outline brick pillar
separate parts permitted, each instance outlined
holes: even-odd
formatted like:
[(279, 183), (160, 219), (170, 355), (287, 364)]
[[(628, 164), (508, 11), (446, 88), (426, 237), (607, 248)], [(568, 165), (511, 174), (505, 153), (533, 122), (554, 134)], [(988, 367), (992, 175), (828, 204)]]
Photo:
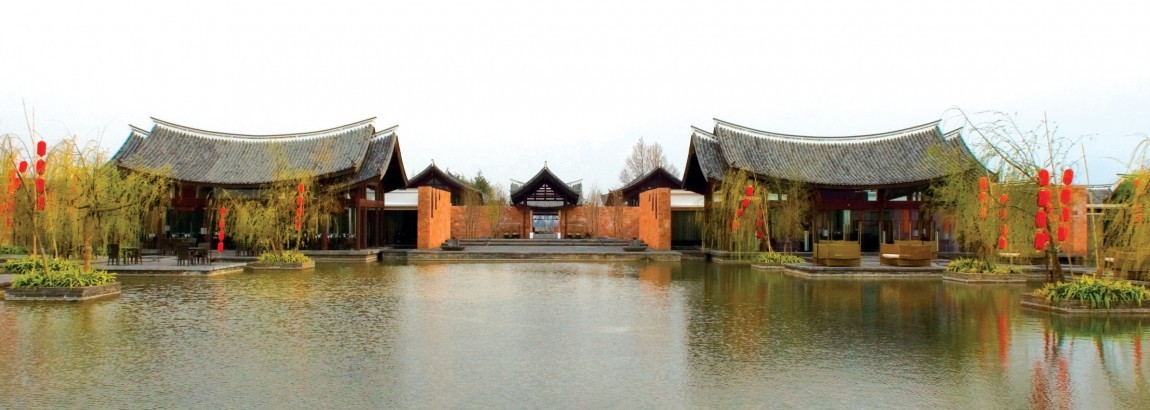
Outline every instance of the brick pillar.
[(418, 194), (417, 241), (417, 247), (421, 249), (435, 248), (451, 237), (451, 197), (450, 192), (436, 189), (428, 186), (419, 187)]
[(645, 242), (651, 249), (660, 250), (671, 250), (671, 223), (670, 188), (660, 188), (646, 191), (640, 194), (639, 217), (639, 238)]

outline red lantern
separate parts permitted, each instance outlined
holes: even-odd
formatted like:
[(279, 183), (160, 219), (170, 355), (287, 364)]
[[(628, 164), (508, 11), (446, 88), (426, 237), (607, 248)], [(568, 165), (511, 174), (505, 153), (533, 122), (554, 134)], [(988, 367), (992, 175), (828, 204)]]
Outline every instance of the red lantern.
[(986, 217), (988, 210), (986, 207), (980, 207), (979, 216), (979, 218), (984, 220)]
[(220, 210), (220, 214), (221, 218), (226, 215), (227, 211), (227, 207), (221, 207)]
[(998, 248), (1001, 250), (1005, 250), (1007, 245), (1007, 241), (1005, 237), (1001, 236), (998, 239)]
[(45, 210), (46, 205), (45, 204), (45, 196), (41, 195), (37, 197), (37, 203), (36, 208), (39, 212)]
[(301, 221), (297, 219), (295, 222), (295, 229), (298, 231), (302, 229), (302, 223)]
[(1044, 250), (1046, 245), (1046, 240), (1044, 237), (1042, 232), (1038, 232), (1035, 236), (1034, 241), (1034, 246), (1036, 250)]
[(1047, 213), (1043, 210), (1038, 210), (1035, 216), (1035, 228), (1045, 228), (1047, 225)]
[(1074, 173), (1073, 170), (1068, 168), (1069, 169), (1065, 169), (1062, 177), (1062, 181), (1064, 185), (1072, 185)]
[(737, 217), (741, 217), (743, 215), (744, 211), (742, 208), (736, 210), (736, 215)]
[(1048, 206), (1051, 194), (1049, 190), (1043, 189), (1037, 192), (1037, 205), (1044, 208)]
[(1038, 185), (1042, 187), (1049, 185), (1050, 179), (1050, 172), (1045, 169), (1040, 169), (1038, 172), (1037, 181)]
[(39, 193), (43, 193), (45, 189), (45, 183), (43, 179), (38, 177), (35, 181), (36, 192)]
[(302, 207), (304, 203), (304, 197), (302, 196), (297, 196), (297, 205), (298, 207)]
[(37, 155), (42, 157), (46, 155), (46, 142), (44, 141), (39, 141), (37, 144)]
[(987, 202), (988, 200), (988, 193), (984, 191), (983, 192), (979, 192), (979, 201), (983, 203)]
[(764, 225), (764, 223), (763, 219), (759, 218), (756, 222), (757, 227), (761, 229)]
[(746, 196), (752, 196), (754, 192), (754, 187), (752, 186), (747, 186), (746, 191)]
[(222, 253), (224, 250), (224, 244), (222, 241), (217, 243), (217, 251)]
[(20, 173), (22, 173), (26, 172), (28, 167), (28, 163), (26, 160), (22, 160), (19, 162), (18, 169)]
[(1071, 211), (1069, 207), (1063, 207), (1061, 211), (1060, 220), (1060, 221), (1065, 223), (1070, 221), (1071, 217)]
[(302, 217), (303, 215), (303, 208), (297, 208), (296, 213), (297, 217)]
[(1000, 195), (999, 199), (999, 203), (1004, 206), (1007, 205), (1008, 201), (1008, 197), (1006, 193), (1004, 193)]
[(225, 221), (224, 219), (220, 219), (218, 222), (218, 227), (221, 231), (222, 230), (225, 228)]
[(761, 240), (763, 239), (763, 235), (761, 231), (756, 230), (755, 234), (757, 239)]
[(734, 232), (738, 230), (739, 225), (737, 220), (734, 220), (733, 219), (731, 227), (733, 233)]
[(1072, 188), (1064, 186), (1060, 191), (1060, 202), (1064, 205), (1069, 205), (1072, 200)]
[(221, 231), (218, 232), (219, 241), (222, 242), (225, 240), (225, 232), (221, 230)]
[(1064, 226), (1060, 226), (1057, 231), (1057, 237), (1059, 242), (1063, 242), (1067, 241), (1069, 235), (1069, 231), (1068, 227)]
[(750, 203), (750, 198), (748, 197), (749, 198), (744, 198), (744, 199), (741, 204), (741, 207), (744, 208), (748, 207)]
[(1006, 225), (1002, 225), (1000, 228), (1000, 235), (1004, 236), (1008, 235), (1008, 228)]
[(988, 178), (984, 176), (985, 177), (980, 177), (979, 182), (979, 187), (980, 191), (987, 191), (989, 188), (989, 183)]
[(305, 190), (305, 186), (303, 183), (299, 183), (297, 187), (297, 189), (298, 193), (302, 195), (303, 194)]
[(36, 161), (35, 166), (36, 173), (41, 175), (45, 173), (46, 169), (46, 164), (44, 160), (40, 159)]
[(1007, 218), (1007, 212), (1006, 208), (1001, 208), (999, 211), (999, 219), (1005, 221)]

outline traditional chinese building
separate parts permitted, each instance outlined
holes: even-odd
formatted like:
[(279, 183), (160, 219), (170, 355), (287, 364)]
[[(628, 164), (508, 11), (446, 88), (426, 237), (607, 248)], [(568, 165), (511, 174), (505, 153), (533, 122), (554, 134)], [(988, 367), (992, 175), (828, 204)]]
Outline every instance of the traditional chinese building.
[(560, 179), (545, 165), (538, 173), (526, 182), (512, 181), (510, 196), (511, 204), (520, 209), (524, 219), (523, 228), (529, 232), (522, 232), (524, 238), (533, 233), (562, 236), (566, 228), (564, 212), (569, 210), (579, 204), (582, 187), (581, 181), (564, 182)]
[(127, 140), (112, 158), (121, 168), (137, 172), (162, 173), (175, 181), (176, 187), (172, 195), (172, 206), (165, 216), (164, 226), (158, 235), (195, 237), (204, 240), (212, 233), (214, 212), (206, 212), (213, 198), (218, 198), (226, 190), (242, 195), (281, 180), (290, 173), (304, 172), (314, 177), (320, 187), (341, 197), (344, 212), (332, 215), (329, 232), (311, 232), (320, 247), (360, 249), (387, 245), (392, 242), (384, 213), (384, 193), (406, 186), (407, 181), (395, 126), (378, 131), (374, 126), (374, 118), (324, 130), (274, 135), (250, 135), (201, 130), (153, 118), (151, 131), (133, 126)]
[(484, 199), (483, 194), (475, 188), (457, 178), (449, 173), (442, 170), (433, 163), (408, 181), (407, 188), (417, 188), (423, 186), (427, 186), (446, 191), (451, 192), (451, 205), (456, 206), (465, 205), (469, 196), (473, 198), (479, 203), (483, 203)]
[(693, 128), (684, 178), (684, 188), (704, 195), (706, 207), (716, 206), (711, 196), (720, 187), (728, 171), (740, 170), (757, 180), (777, 179), (803, 182), (812, 192), (812, 209), (807, 242), (822, 240), (852, 240), (861, 242), (863, 251), (876, 251), (879, 243), (902, 239), (938, 240), (945, 245), (952, 240), (953, 231), (941, 218), (923, 208), (931, 183), (954, 173), (984, 169), (961, 139), (958, 131), (943, 132), (936, 121), (904, 129), (877, 134), (837, 137), (792, 135), (758, 130), (716, 119), (712, 131)]

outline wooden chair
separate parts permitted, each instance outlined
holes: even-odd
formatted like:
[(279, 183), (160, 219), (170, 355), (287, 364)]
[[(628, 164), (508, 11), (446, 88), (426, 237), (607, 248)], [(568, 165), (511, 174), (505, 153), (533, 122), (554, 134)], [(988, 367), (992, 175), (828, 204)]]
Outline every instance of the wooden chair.
[(122, 250), (124, 260), (122, 262), (125, 264), (138, 263), (142, 263), (141, 250), (140, 248), (126, 248)]
[(110, 265), (119, 264), (121, 261), (121, 255), (120, 248), (119, 244), (108, 244), (106, 248), (107, 254), (108, 264)]
[(191, 257), (190, 252), (190, 248), (185, 244), (177, 243), (174, 247), (178, 265), (191, 264), (193, 263)]

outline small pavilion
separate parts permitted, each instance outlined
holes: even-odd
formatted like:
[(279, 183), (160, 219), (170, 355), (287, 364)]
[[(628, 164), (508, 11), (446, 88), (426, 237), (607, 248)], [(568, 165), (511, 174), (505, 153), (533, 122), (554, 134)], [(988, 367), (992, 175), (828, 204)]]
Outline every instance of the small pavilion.
[(682, 188), (683, 182), (679, 178), (662, 167), (657, 167), (636, 178), (627, 184), (617, 189), (611, 191), (608, 195), (608, 199), (606, 205), (611, 206), (615, 205), (615, 201), (620, 201), (627, 206), (639, 206), (639, 194), (652, 189), (663, 188), (668, 188), (677, 190)]
[(423, 186), (427, 186), (446, 191), (451, 192), (451, 205), (456, 206), (466, 205), (468, 195), (472, 196), (481, 204), (485, 199), (482, 193), (469, 184), (465, 183), (449, 173), (442, 170), (433, 163), (409, 180), (406, 188), (417, 188)]
[(562, 237), (566, 228), (565, 212), (578, 205), (581, 195), (582, 185), (581, 181), (564, 182), (553, 173), (545, 164), (538, 173), (526, 182), (512, 181), (510, 194), (511, 204), (520, 209), (523, 220), (521, 237), (529, 237), (531, 233), (539, 234), (544, 237)]

